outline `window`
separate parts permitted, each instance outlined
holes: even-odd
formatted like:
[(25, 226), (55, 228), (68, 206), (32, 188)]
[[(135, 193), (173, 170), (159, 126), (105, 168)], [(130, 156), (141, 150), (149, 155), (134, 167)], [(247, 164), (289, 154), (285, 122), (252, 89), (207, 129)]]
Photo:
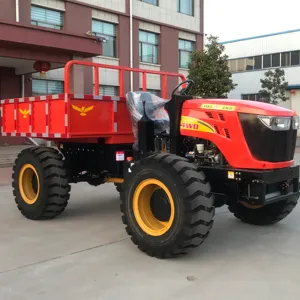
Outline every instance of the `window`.
[(99, 91), (101, 96), (119, 96), (119, 87), (117, 86), (101, 85), (99, 86), (100, 90)]
[(194, 0), (177, 0), (177, 8), (179, 13), (181, 13), (193, 16), (194, 14)]
[(262, 56), (258, 56), (254, 57), (254, 68), (255, 70), (262, 69)]
[(158, 34), (148, 32), (144, 31), (140, 31), (139, 34), (139, 51), (140, 61), (143, 62), (157, 64), (158, 62)]
[(254, 58), (252, 57), (248, 57), (250, 58), (246, 58), (246, 70), (253, 70), (254, 68)]
[(272, 67), (279, 67), (280, 65), (280, 53), (275, 53), (277, 54), (272, 54)]
[(115, 57), (117, 56), (116, 49), (116, 25), (111, 23), (96, 20), (92, 20), (92, 31), (96, 33), (97, 36), (103, 37), (106, 39), (106, 43), (102, 43), (102, 55), (104, 56), (111, 57)]
[(260, 101), (259, 94), (255, 93), (257, 94), (242, 94), (241, 96), (242, 100), (247, 100), (256, 101)]
[(179, 52), (179, 67), (182, 68), (188, 68), (189, 64), (191, 61), (191, 53), (195, 48), (195, 42), (184, 40), (179, 40), (179, 46), (178, 44)]
[[(161, 93), (161, 91), (160, 90), (152, 89), (147, 89), (146, 91), (159, 97), (160, 97)], [(142, 88), (138, 89), (142, 92)]]
[(238, 72), (242, 72), (245, 71), (245, 60), (243, 57), (242, 59), (238, 59), (237, 62), (237, 70)]
[(33, 79), (32, 82), (32, 95), (35, 96), (45, 95), (56, 94), (60, 94), (64, 92), (64, 83), (63, 81), (51, 80), (47, 80)]
[(292, 67), (294, 65), (299, 65), (300, 63), (299, 55), (299, 51), (294, 51), (292, 52), (291, 53), (291, 63)]
[(158, 0), (141, 0), (139, 1), (143, 2), (157, 6), (158, 6)]
[(270, 68), (271, 66), (271, 55), (263, 55), (263, 68)]
[(233, 60), (229, 60), (228, 64), (229, 68), (229, 71), (233, 73), (236, 72), (237, 72), (237, 62), (234, 58)]
[(286, 53), (281, 53), (281, 66), (289, 66), (290, 64), (291, 57), (291, 53), (289, 52), (284, 52)]
[(44, 8), (36, 6), (31, 6), (31, 24), (34, 25), (50, 28), (55, 29), (62, 29), (63, 25), (63, 14), (62, 12), (46, 8)]

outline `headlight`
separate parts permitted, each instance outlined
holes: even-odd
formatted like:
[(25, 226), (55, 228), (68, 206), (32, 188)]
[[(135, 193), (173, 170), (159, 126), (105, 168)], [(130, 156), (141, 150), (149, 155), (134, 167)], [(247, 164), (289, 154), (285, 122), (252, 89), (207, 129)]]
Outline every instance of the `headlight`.
[(294, 130), (298, 130), (299, 128), (299, 116), (294, 116), (293, 118), (292, 125)]
[[(285, 117), (267, 116), (258, 116), (258, 117), (263, 124), (268, 127), (272, 130), (281, 131), (285, 131), (290, 129), (292, 117)], [(298, 121), (298, 125), (299, 127), (299, 123)], [(294, 122), (293, 123), (294, 125)]]

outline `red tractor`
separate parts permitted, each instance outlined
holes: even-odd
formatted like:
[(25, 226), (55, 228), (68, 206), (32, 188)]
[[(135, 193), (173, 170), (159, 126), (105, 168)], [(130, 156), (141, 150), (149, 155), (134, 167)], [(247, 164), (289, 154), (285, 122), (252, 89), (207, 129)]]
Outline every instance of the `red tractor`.
[[(174, 257), (200, 245), (207, 237), (212, 227), (216, 208), (226, 204), (235, 217), (246, 223), (257, 225), (273, 224), (285, 218), (296, 206), (299, 196), (299, 166), (292, 166), (299, 120), (294, 112), (274, 105), (249, 101), (225, 99), (202, 99), (189, 96), (194, 83), (179, 74), (134, 69), (75, 61), (70, 61), (65, 68), (65, 94), (17, 99), (2, 100), (2, 135), (39, 137), (56, 142), (56, 147), (34, 147), (24, 150), (18, 155), (13, 168), (13, 192), (18, 208), (27, 219), (37, 220), (53, 218), (62, 213), (68, 204), (71, 183), (86, 182), (96, 186), (111, 182), (115, 184), (121, 195), (122, 220), (134, 244), (149, 255), (161, 258)], [(94, 95), (70, 94), (70, 67), (75, 64), (94, 67), (95, 89)], [(120, 97), (99, 96), (98, 75), (99, 68), (119, 69)], [(128, 71), (142, 73), (143, 92), (130, 92), (124, 98), (123, 75)], [(147, 74), (161, 75), (163, 99), (146, 92)], [(180, 77), (182, 81), (174, 90), (170, 99), (166, 100), (167, 76)]]

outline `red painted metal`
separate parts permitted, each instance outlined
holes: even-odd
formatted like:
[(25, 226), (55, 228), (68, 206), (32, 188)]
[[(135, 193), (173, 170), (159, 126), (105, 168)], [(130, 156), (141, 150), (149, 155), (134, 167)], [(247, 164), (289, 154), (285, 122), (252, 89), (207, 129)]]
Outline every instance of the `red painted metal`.
[[(182, 116), (192, 117), (206, 123), (215, 128), (215, 132), (208, 132), (192, 130), (181, 127), (180, 131), (181, 135), (198, 137), (209, 140), (215, 144), (223, 154), (231, 166), (235, 168), (264, 169), (272, 169), (292, 166), (293, 161), (289, 161), (274, 163), (263, 161), (259, 161), (254, 158), (249, 149), (246, 141), (243, 132), (239, 119), (238, 113), (251, 113), (259, 115), (278, 116), (292, 116), (297, 114), (294, 112), (277, 106), (259, 102), (240, 100), (233, 100), (229, 99), (225, 100), (215, 99), (196, 99), (192, 100), (187, 100), (183, 105), (182, 112)], [(235, 106), (233, 111), (222, 110), (222, 106)], [(214, 105), (214, 109), (209, 109), (201, 107), (203, 104)], [(219, 105), (219, 109), (215, 106), (215, 105)]]
[[(149, 70), (119, 66), (109, 65), (90, 62), (81, 61), (73, 60), (68, 62), (65, 66), (64, 77), (64, 89), (66, 94), (72, 93), (71, 88), (70, 80), (71, 74), (71, 67), (75, 65), (79, 65), (93, 68), (117, 70), (119, 71), (119, 77), (122, 77), (119, 84), (120, 86), (120, 97), (125, 97), (124, 90), (124, 72), (133, 72), (142, 74), (143, 82), (143, 91), (146, 84), (146, 75), (149, 74), (159, 75), (162, 77), (174, 77), (179, 78), (183, 81), (185, 80), (185, 76), (181, 74), (168, 72)], [(162, 90), (162, 94), (166, 99), (167, 91), (167, 83), (165, 78)], [(95, 78), (94, 93), (96, 96), (96, 86), (99, 85), (99, 81), (96, 81), (97, 78)]]

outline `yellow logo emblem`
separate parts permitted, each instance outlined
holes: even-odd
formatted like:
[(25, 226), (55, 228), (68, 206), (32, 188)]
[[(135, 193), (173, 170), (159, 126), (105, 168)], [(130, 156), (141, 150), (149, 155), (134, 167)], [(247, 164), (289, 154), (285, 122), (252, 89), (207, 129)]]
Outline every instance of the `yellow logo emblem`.
[(74, 105), (72, 105), (72, 108), (76, 111), (80, 112), (80, 116), (86, 116), (89, 111), (93, 110), (94, 106), (87, 107), (87, 108), (83, 106), (81, 108)]
[(19, 110), (21, 114), (22, 114), (24, 119), (27, 118), (30, 111), (25, 109), (26, 110), (19, 109), (21, 110)]
[(195, 118), (184, 116), (182, 116), (181, 119), (181, 123), (180, 125), (181, 129), (186, 130), (197, 131), (204, 132), (215, 133), (215, 129), (209, 124), (205, 122)]

